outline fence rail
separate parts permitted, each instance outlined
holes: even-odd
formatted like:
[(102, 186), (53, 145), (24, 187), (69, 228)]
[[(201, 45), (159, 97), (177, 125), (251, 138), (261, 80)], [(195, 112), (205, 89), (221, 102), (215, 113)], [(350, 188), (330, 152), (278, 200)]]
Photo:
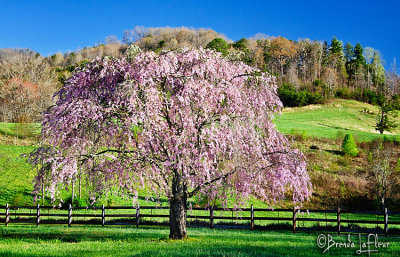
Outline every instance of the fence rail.
[[(275, 221), (279, 224), (284, 223), (286, 229), (291, 229), (294, 234), (297, 230), (306, 231), (333, 231), (339, 234), (343, 232), (363, 232), (368, 233), (373, 232), (387, 235), (389, 230), (389, 225), (395, 226), (400, 224), (400, 212), (388, 211), (385, 207), (384, 211), (355, 211), (336, 209), (338, 210), (312, 210), (302, 211), (299, 209), (276, 209), (250, 208), (243, 208), (237, 214), (242, 216), (238, 218), (233, 214), (237, 211), (232, 208), (216, 208), (211, 206), (209, 209), (194, 207), (190, 209), (186, 219), (190, 220), (195, 220), (198, 224), (212, 228), (224, 225), (216, 224), (216, 221), (236, 221), (241, 221), (244, 226), (252, 230), (257, 229), (265, 229), (269, 227), (255, 223)], [(32, 223), (38, 226), (41, 224), (68, 224), (69, 227), (73, 224), (101, 224), (101, 226), (119, 224), (131, 224), (136, 226), (150, 224), (154, 223), (154, 219), (165, 219), (169, 218), (168, 207), (144, 206), (119, 206), (105, 207), (104, 205), (100, 207), (80, 207), (56, 208), (49, 206), (10, 206), (7, 204), (4, 206), (0, 206), (0, 221), (7, 226), (11, 223)], [(376, 225), (375, 229), (360, 227), (356, 229), (343, 226), (343, 224), (362, 224)], [(344, 215), (370, 215), (365, 219), (358, 219), (344, 218)], [(310, 222), (317, 223), (317, 226), (305, 227), (303, 222)], [(129, 213), (108, 213), (116, 210), (132, 211)], [(304, 217), (305, 213), (309, 214), (320, 215), (316, 217)], [(86, 210), (98, 213), (80, 213)], [(165, 212), (163, 213), (152, 213), (156, 210)], [(195, 211), (201, 211), (203, 214), (194, 214)], [(398, 226), (394, 231), (398, 233), (400, 229)], [(150, 213), (143, 213), (144, 210), (150, 211)], [(325, 223), (327, 226), (321, 226), (320, 223)], [(265, 214), (273, 214), (276, 216), (269, 216)], [(162, 224), (168, 224), (165, 220)], [(269, 225), (277, 225), (275, 222)], [(325, 218), (319, 217), (324, 214)], [(256, 215), (262, 213), (265, 215)], [(145, 219), (151, 220), (146, 222)], [(390, 215), (392, 217), (389, 222)]]

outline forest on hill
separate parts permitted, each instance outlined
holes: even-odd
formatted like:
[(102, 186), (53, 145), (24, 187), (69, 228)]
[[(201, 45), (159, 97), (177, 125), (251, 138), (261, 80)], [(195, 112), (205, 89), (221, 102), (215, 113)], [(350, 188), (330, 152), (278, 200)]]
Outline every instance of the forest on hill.
[(270, 37), (263, 34), (257, 34), (250, 38), (243, 38), (234, 42), (222, 34), (209, 29), (169, 28), (147, 28), (138, 26), (130, 30), (124, 31), (122, 42), (115, 36), (108, 36), (103, 43), (71, 52), (59, 53), (44, 57), (30, 49), (0, 49), (0, 122), (40, 122), (40, 113), (54, 103), (53, 94), (60, 88), (76, 67), (96, 58), (105, 56), (118, 57), (127, 56), (128, 45), (137, 45), (141, 51), (153, 51), (157, 53), (174, 49), (189, 47), (197, 47), (210, 48), (219, 52), (231, 61), (242, 61), (261, 70), (275, 75), (280, 88), (279, 92), (281, 99), (286, 106), (301, 106), (309, 104), (323, 103), (328, 99), (336, 97), (362, 101), (381, 106), (385, 101), (392, 100), (398, 103), (400, 92), (400, 79), (396, 72), (396, 61), (393, 61), (391, 70), (385, 70), (382, 57), (379, 51), (370, 47), (363, 48), (360, 44), (352, 45), (347, 41), (346, 45), (334, 36), (330, 42), (306, 39), (292, 40), (281, 37)]

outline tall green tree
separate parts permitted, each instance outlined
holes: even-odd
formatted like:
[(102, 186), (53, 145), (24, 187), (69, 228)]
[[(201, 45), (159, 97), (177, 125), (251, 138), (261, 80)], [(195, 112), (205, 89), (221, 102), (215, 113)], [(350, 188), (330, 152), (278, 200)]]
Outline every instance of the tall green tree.
[(363, 49), (359, 42), (358, 42), (354, 48), (354, 61), (356, 65), (356, 67), (362, 65), (364, 66), (366, 64), (363, 53)]
[(346, 71), (344, 56), (343, 49), (343, 43), (340, 41), (335, 37), (333, 37), (333, 38), (330, 45), (329, 52), (329, 61), (328, 66), (329, 66), (336, 69), (336, 74), (339, 80), (339, 83), (343, 84), (346, 83), (348, 75)]
[(377, 117), (377, 121), (376, 126), (375, 125), (376, 130), (380, 132), (381, 135), (385, 131), (392, 131), (397, 125), (393, 120), (394, 117), (397, 117), (397, 112), (394, 107), (394, 105), (390, 102), (384, 102), (380, 107), (379, 113)]
[(348, 74), (348, 85), (352, 84), (351, 83), (351, 81), (354, 75), (352, 62), (353, 60), (354, 55), (354, 51), (353, 47), (350, 42), (347, 42), (344, 48), (345, 65), (347, 74)]
[(343, 45), (341, 41), (337, 40), (336, 36), (335, 38), (334, 36), (331, 42), (330, 49), (329, 47), (330, 54), (343, 54)]
[(224, 39), (220, 38), (216, 38), (207, 44), (206, 48), (211, 49), (212, 49), (225, 55), (228, 53), (229, 45)]
[(354, 54), (353, 48), (350, 42), (347, 42), (344, 48), (344, 54), (346, 62), (351, 62), (353, 58)]
[(248, 49), (248, 40), (246, 38), (242, 38), (231, 45), (233, 46), (233, 47), (238, 50), (245, 51)]

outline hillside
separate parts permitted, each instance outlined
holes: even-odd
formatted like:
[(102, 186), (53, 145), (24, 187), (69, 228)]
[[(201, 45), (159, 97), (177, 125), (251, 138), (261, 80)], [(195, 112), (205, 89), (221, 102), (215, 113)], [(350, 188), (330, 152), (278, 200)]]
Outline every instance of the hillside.
[[(338, 137), (343, 138), (345, 134), (350, 133), (355, 137), (358, 142), (368, 142), (377, 139), (383, 139), (385, 135), (388, 138), (393, 138), (398, 136), (400, 132), (399, 127), (390, 133), (386, 131), (384, 135), (380, 135), (375, 129), (376, 121), (376, 117), (379, 111), (377, 106), (364, 103), (353, 100), (335, 99), (324, 105), (311, 105), (303, 107), (287, 108), (284, 109), (281, 116), (276, 117), (276, 124), (280, 132), (287, 134), (299, 134), (308, 137), (312, 137), (334, 139)], [(399, 117), (396, 122), (400, 122)]]
[[(373, 191), (373, 185), (369, 171), (368, 155), (374, 140), (380, 139), (395, 142), (389, 144), (395, 156), (400, 156), (398, 141), (399, 128), (390, 134), (381, 135), (374, 130), (375, 118), (378, 111), (377, 107), (367, 104), (351, 100), (336, 99), (324, 105), (314, 105), (298, 108), (285, 108), (282, 113), (275, 121), (279, 130), (288, 135), (294, 140), (294, 145), (304, 153), (308, 160), (308, 168), (314, 188), (314, 195), (310, 202), (305, 205), (310, 208), (333, 208), (339, 204), (343, 206), (352, 206), (352, 208), (369, 209), (376, 207), (375, 197)], [(26, 204), (32, 202), (33, 198), (30, 194), (33, 188), (32, 183), (35, 173), (20, 157), (21, 153), (26, 153), (32, 150), (40, 135), (38, 124), (21, 126), (11, 123), (0, 123), (0, 205), (7, 203), (18, 204)], [(346, 133), (351, 133), (356, 139), (361, 153), (356, 157), (344, 156), (340, 149), (343, 138)], [(129, 204), (128, 200), (123, 200), (116, 195), (102, 200), (105, 204)], [(400, 199), (400, 193), (394, 190), (393, 199), (393, 204)], [(71, 195), (71, 189), (62, 193), (66, 199)], [(258, 201), (252, 201), (257, 207), (265, 205)], [(143, 196), (141, 203), (151, 204)], [(282, 203), (283, 206), (289, 206), (291, 202)], [(86, 185), (83, 185), (83, 193), (85, 194)], [(25, 132), (25, 136), (20, 135)]]

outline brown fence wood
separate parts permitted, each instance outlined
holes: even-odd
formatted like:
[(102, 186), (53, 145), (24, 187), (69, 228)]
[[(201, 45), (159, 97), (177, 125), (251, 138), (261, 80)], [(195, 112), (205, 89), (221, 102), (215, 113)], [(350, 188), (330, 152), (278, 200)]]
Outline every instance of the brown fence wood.
[(388, 230), (388, 212), (386, 207), (384, 210), (384, 232), (385, 236), (387, 236)]
[(137, 205), (136, 210), (136, 226), (138, 229), (139, 225), (140, 211), (140, 207), (138, 203)]
[(341, 223), (340, 207), (338, 207), (337, 212), (337, 223), (338, 235), (340, 235), (341, 231), (341, 226), (340, 221)]
[(106, 225), (105, 224), (105, 208), (103, 203), (102, 208), (102, 226)]
[(9, 207), (7, 202), (6, 207), (6, 214), (5, 221), (5, 225), (8, 226), (9, 220)]
[[(209, 228), (220, 227), (246, 227), (251, 230), (267, 228), (270, 225), (264, 226), (254, 224), (258, 221), (278, 221), (276, 222), (286, 221), (286, 224), (291, 222), (293, 234), (297, 231), (330, 231), (338, 233), (356, 231), (376, 231), (373, 233), (379, 233), (387, 235), (389, 231), (389, 225), (400, 225), (400, 221), (389, 221), (389, 216), (394, 215), (400, 215), (400, 212), (393, 212), (389, 211), (385, 208), (383, 212), (371, 211), (356, 211), (342, 210), (339, 206), (335, 211), (331, 210), (310, 210), (306, 212), (325, 214), (325, 218), (309, 218), (300, 216), (300, 209), (272, 209), (254, 208), (252, 204), (251, 208), (244, 208), (240, 210), (251, 215), (244, 217), (232, 217), (234, 209), (232, 208), (225, 209), (212, 206), (209, 209), (197, 207), (191, 209), (193, 210), (209, 212), (209, 216), (205, 213), (201, 215), (187, 215), (187, 219), (192, 219), (193, 223), (199, 222), (204, 225), (209, 221)], [(66, 208), (56, 208), (53, 206), (41, 206), (38, 204), (35, 206), (10, 206), (7, 204), (4, 206), (0, 206), (0, 221), (7, 226), (11, 223), (32, 223), (38, 226), (41, 224), (65, 224), (65, 219), (54, 219), (48, 218), (44, 220), (40, 217), (66, 217), (68, 226), (72, 226), (72, 218), (92, 218), (87, 220), (76, 219), (73, 224), (101, 224), (102, 226), (120, 224), (135, 224), (139, 228), (140, 218), (147, 218), (142, 224), (168, 224), (168, 221), (152, 221), (151, 218), (162, 218), (166, 220), (169, 218), (169, 214), (163, 214), (153, 213), (153, 210), (168, 210), (168, 207), (146, 206), (120, 206), (106, 207), (103, 205), (100, 207), (73, 207), (70, 205)], [(353, 229), (343, 227), (342, 224), (366, 224), (383, 225), (383, 228), (376, 228), (371, 229), (367, 228)], [(377, 215), (376, 219), (369, 217), (366, 219), (343, 219), (342, 213)], [(306, 227), (302, 227), (300, 222), (324, 222), (327, 226)], [(136, 210), (136, 213), (107, 213), (106, 209), (109, 210)], [(228, 221), (243, 221), (243, 224), (230, 225), (224, 222), (215, 224), (215, 220)], [(264, 213), (269, 213), (276, 212), (278, 217), (262, 217), (255, 212)], [(73, 210), (88, 210), (93, 213), (73, 213)], [(225, 212), (225, 216), (216, 215), (216, 210)], [(151, 213), (142, 214), (140, 210), (151, 210)], [(336, 216), (326, 217), (327, 213), (336, 214)], [(110, 221), (106, 223), (106, 217), (110, 218)], [(283, 218), (279, 213), (286, 213)], [(46, 213), (40, 209), (48, 209)], [(327, 223), (333, 223), (337, 227), (330, 225)], [(59, 213), (50, 213), (53, 210)], [(97, 210), (102, 211), (94, 214)], [(231, 211), (232, 215), (226, 213)], [(11, 213), (10, 214), (10, 210), (15, 210)], [(32, 210), (27, 213), (26, 210)], [(2, 208), (5, 212), (1, 212)], [(383, 219), (378, 218), (383, 216)]]
[(293, 208), (293, 212), (292, 225), (292, 232), (295, 233), (296, 231), (296, 226), (297, 214), (297, 210), (294, 206)]
[(254, 230), (254, 212), (253, 205), (251, 205), (251, 230)]
[(214, 210), (212, 205), (210, 208), (210, 218), (209, 216), (210, 220), (210, 227), (211, 229), (214, 228)]
[(72, 224), (72, 208), (71, 204), (69, 204), (68, 213), (68, 226), (71, 226)]
[(40, 220), (40, 207), (38, 203), (37, 206), (37, 214), (36, 225), (39, 226)]

